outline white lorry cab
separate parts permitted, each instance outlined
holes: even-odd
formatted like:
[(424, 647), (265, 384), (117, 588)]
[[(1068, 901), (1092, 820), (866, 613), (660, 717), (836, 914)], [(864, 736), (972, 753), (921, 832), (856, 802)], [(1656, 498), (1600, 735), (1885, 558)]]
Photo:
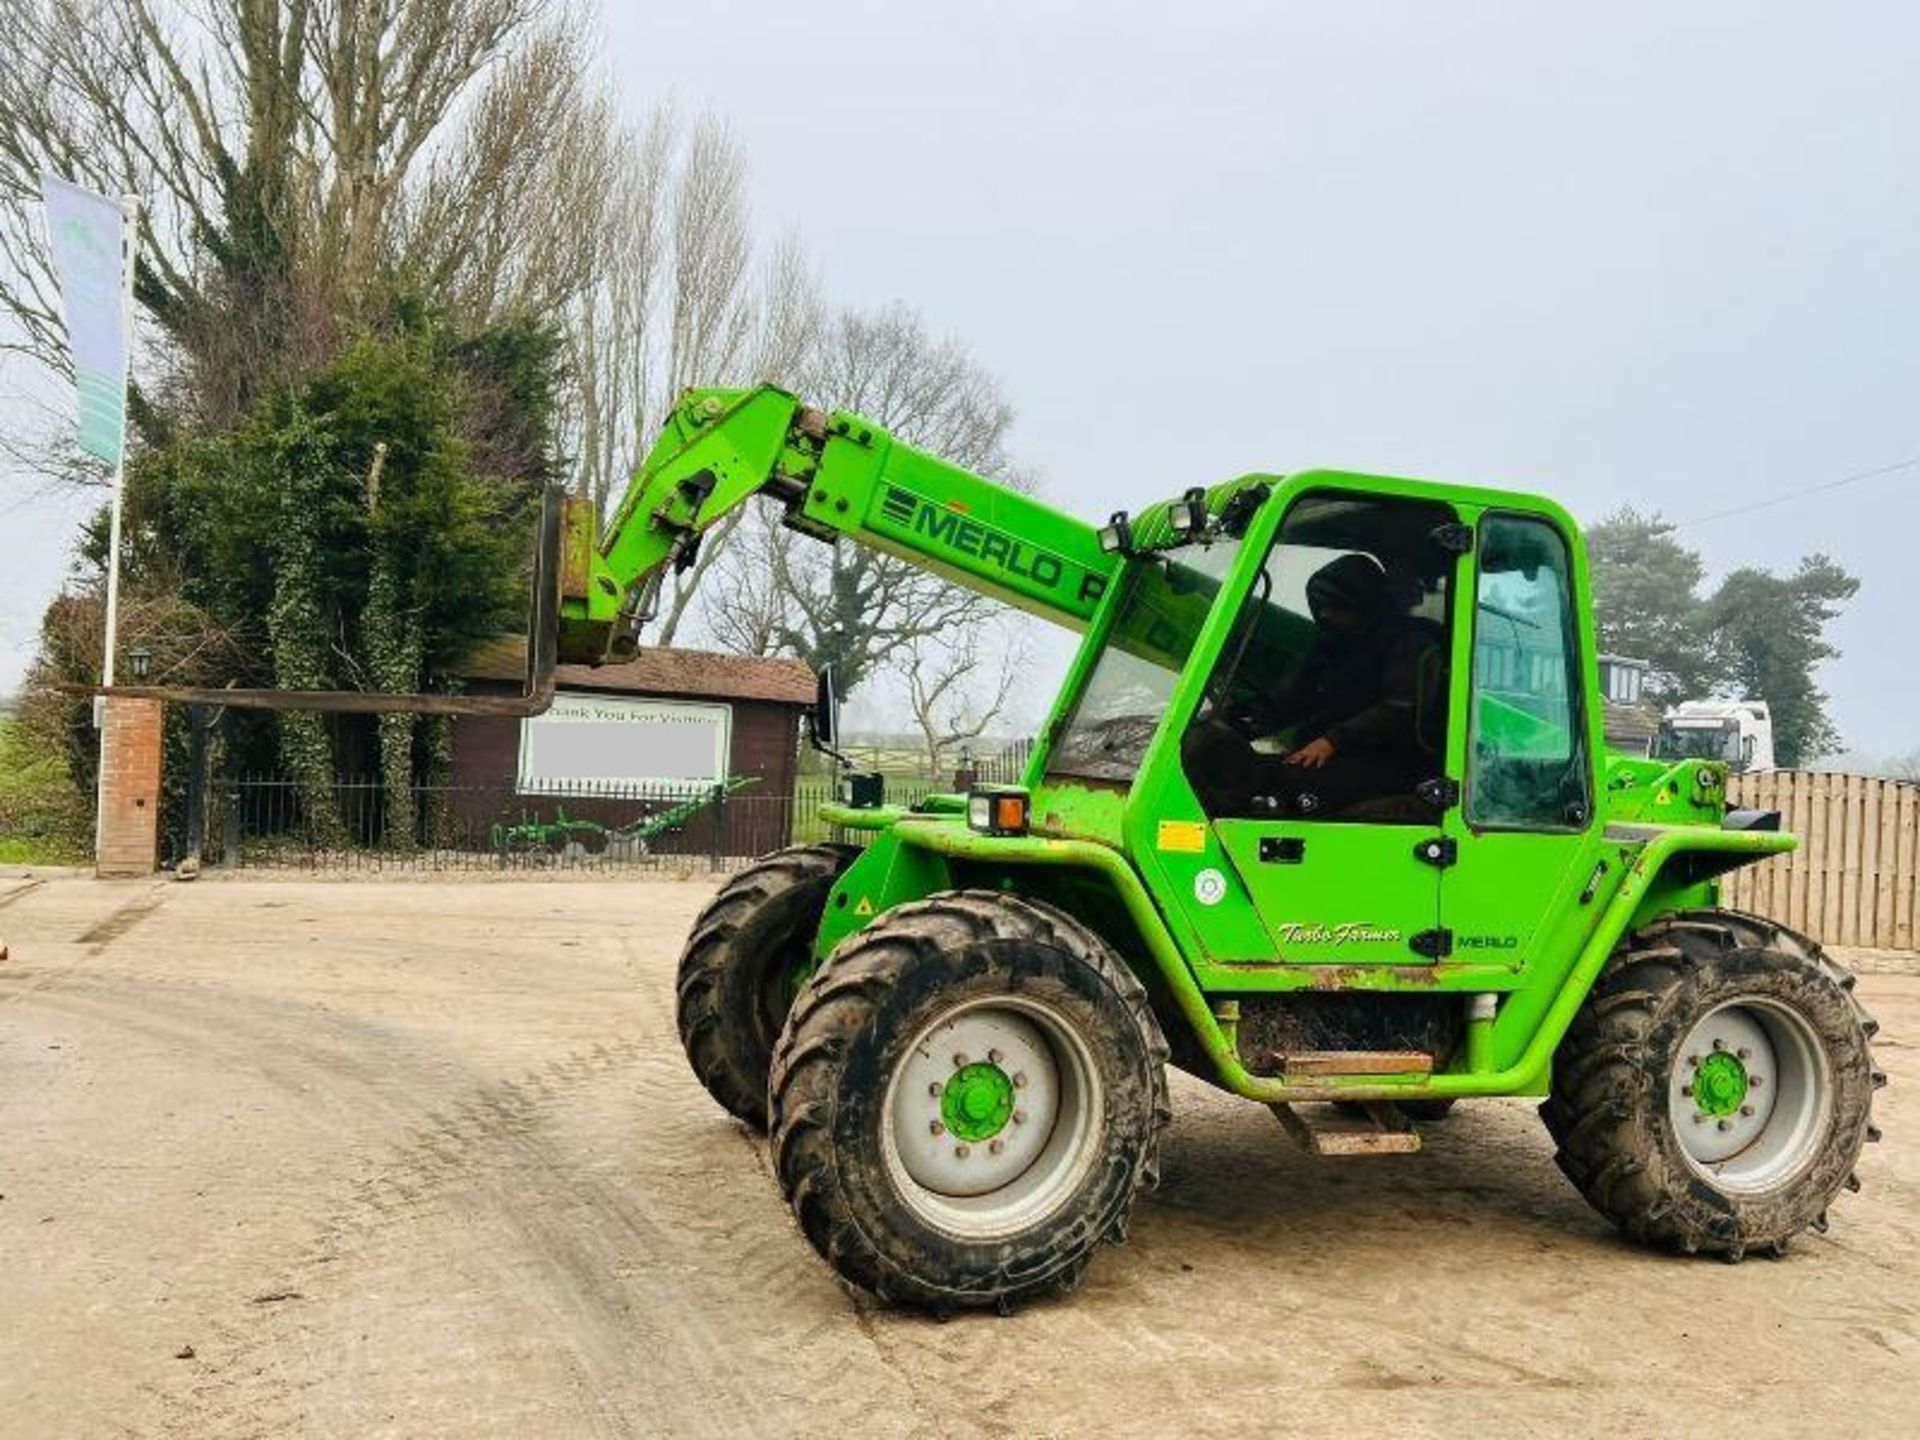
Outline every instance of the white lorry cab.
[(1776, 768), (1772, 724), (1768, 705), (1761, 700), (1688, 700), (1664, 713), (1653, 741), (1652, 755), (1656, 758), (1679, 759), (1695, 758), (1725, 761), (1735, 773), (1770, 771)]

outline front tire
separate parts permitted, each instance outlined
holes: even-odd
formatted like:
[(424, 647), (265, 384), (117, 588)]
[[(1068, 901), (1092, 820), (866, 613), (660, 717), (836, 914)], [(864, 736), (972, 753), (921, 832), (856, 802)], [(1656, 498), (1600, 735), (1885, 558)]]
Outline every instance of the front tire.
[(1558, 1145), (1557, 1162), (1593, 1207), (1630, 1236), (1652, 1246), (1735, 1259), (1757, 1248), (1778, 1253), (1805, 1228), (1826, 1229), (1826, 1211), (1842, 1187), (1859, 1188), (1853, 1171), (1864, 1142), (1877, 1136), (1870, 1119), (1872, 1093), (1885, 1079), (1874, 1069), (1868, 1043), (1877, 1026), (1852, 998), (1852, 979), (1813, 942), (1769, 922), (1732, 911), (1685, 911), (1632, 936), (1599, 979), (1556, 1056), (1553, 1088), (1541, 1114)]
[(800, 980), (811, 963), (811, 947), (832, 886), (859, 852), (850, 846), (818, 845), (791, 848), (768, 855), (736, 874), (701, 912), (681, 957), (676, 988), (676, 1025), (690, 1064), (708, 1093), (735, 1117), (758, 1131), (767, 1126), (767, 1079), (774, 1044)]
[(1039, 1293), (1073, 1288), (1101, 1240), (1122, 1241), (1136, 1194), (1157, 1181), (1158, 1135), (1170, 1115), (1164, 1071), (1167, 1049), (1140, 983), (1096, 933), (1053, 907), (990, 892), (959, 891), (900, 907), (843, 942), (798, 998), (776, 1051), (771, 1081), (773, 1155), (780, 1182), (806, 1238), (844, 1279), (883, 1298), (942, 1313), (958, 1308), (996, 1306), (1004, 1312)]

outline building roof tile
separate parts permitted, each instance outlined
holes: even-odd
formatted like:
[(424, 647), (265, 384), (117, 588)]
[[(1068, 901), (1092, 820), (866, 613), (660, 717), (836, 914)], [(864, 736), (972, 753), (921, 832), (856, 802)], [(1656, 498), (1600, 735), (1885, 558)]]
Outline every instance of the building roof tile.
[[(643, 695), (662, 695), (767, 701), (810, 706), (815, 696), (815, 676), (805, 663), (791, 658), (741, 656), (666, 647), (643, 647), (634, 660), (602, 665), (561, 665), (556, 668), (556, 683), (560, 690), (586, 690)], [(521, 681), (526, 670), (524, 637), (510, 636), (483, 642), (456, 672), (470, 680)]]

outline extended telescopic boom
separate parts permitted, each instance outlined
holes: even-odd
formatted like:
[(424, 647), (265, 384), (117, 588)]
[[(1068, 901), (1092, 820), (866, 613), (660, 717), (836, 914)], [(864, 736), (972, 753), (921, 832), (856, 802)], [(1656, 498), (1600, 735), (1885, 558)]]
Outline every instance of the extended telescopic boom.
[(850, 413), (825, 413), (768, 384), (752, 389), (703, 389), (686, 392), (634, 477), (597, 548), (579, 526), (570, 528), (563, 565), (559, 654), (562, 661), (588, 663), (631, 656), (669, 569), (692, 565), (703, 533), (756, 494), (768, 494), (784, 506), (787, 526), (831, 542), (841, 537), (905, 558), (974, 590), (1072, 628), (1083, 628), (1121, 559), (1102, 550), (1095, 527), (897, 440), (879, 426)]

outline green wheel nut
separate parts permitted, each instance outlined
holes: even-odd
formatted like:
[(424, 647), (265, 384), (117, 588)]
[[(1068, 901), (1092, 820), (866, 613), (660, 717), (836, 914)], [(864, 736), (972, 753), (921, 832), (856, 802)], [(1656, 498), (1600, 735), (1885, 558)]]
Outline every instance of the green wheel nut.
[(946, 1081), (941, 1098), (941, 1111), (946, 1127), (958, 1140), (972, 1142), (990, 1139), (1004, 1128), (1013, 1110), (1013, 1084), (996, 1063), (976, 1062), (963, 1065)]
[(1696, 1069), (1692, 1085), (1692, 1098), (1702, 1113), (1715, 1117), (1729, 1116), (1739, 1111), (1745, 1100), (1749, 1085), (1746, 1067), (1735, 1054), (1717, 1047)]

